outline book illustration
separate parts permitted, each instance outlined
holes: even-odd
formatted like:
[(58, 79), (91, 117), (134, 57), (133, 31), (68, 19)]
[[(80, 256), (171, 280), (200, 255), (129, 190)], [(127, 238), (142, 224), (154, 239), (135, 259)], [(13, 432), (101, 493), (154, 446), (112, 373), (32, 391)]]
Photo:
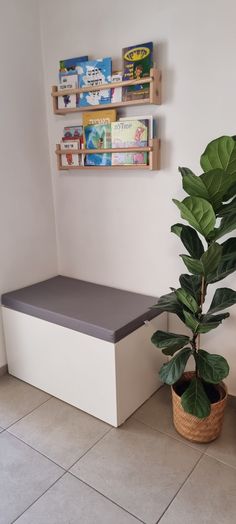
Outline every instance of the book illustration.
[[(153, 42), (149, 42), (142, 44), (125, 48), (122, 50), (123, 64), (123, 80), (132, 80), (139, 79), (150, 76), (150, 70), (153, 66)], [(128, 86), (123, 88), (123, 100), (126, 101), (131, 100), (135, 100), (149, 97), (149, 84), (138, 84), (140, 85)]]
[(62, 96), (58, 96), (58, 109), (69, 108), (75, 108), (76, 106), (76, 94), (67, 94), (63, 95), (63, 90), (72, 89), (76, 88), (77, 86), (75, 80), (73, 80), (71, 75), (71, 80), (69, 80), (69, 77), (66, 77), (66, 82), (61, 83), (58, 87), (58, 91), (62, 92)]
[[(141, 120), (135, 120), (119, 121), (111, 124), (111, 132), (112, 148), (144, 147), (147, 146), (148, 140), (148, 120), (143, 119)], [(147, 164), (147, 152), (140, 152), (127, 152), (123, 153), (116, 152), (112, 153), (112, 165), (118, 165), (143, 164)]]
[[(111, 88), (111, 103), (117, 103), (122, 101), (122, 87), (119, 87), (115, 88)], [(122, 81), (123, 77), (123, 76), (122, 72), (114, 72), (111, 77), (111, 83), (120, 82)]]
[(61, 160), (62, 166), (79, 166), (80, 164), (80, 156), (72, 153), (70, 150), (74, 150), (79, 149), (79, 145), (78, 142), (68, 141), (70, 142), (62, 142), (61, 145), (61, 149), (66, 150), (69, 152), (61, 155)]
[(148, 140), (153, 138), (157, 136), (157, 130), (156, 121), (154, 120), (152, 115), (133, 115), (135, 116), (125, 117), (121, 117), (120, 116), (119, 121), (136, 120), (144, 120), (148, 122)]
[[(81, 63), (78, 69), (79, 73), (79, 86), (80, 88), (92, 86), (97, 86), (110, 83), (111, 81), (111, 58), (104, 58), (102, 59), (94, 60)], [(103, 90), (80, 93), (80, 106), (85, 107), (91, 105), (105, 104), (110, 103), (111, 97), (110, 88)]]
[[(111, 124), (97, 124), (99, 125), (87, 126), (84, 128), (85, 136), (85, 149), (105, 149), (111, 147)], [(85, 165), (111, 165), (111, 153), (107, 153), (101, 154), (95, 152), (94, 154), (86, 155), (85, 160)]]
[[(115, 109), (112, 109), (108, 110), (102, 110), (96, 111), (84, 112), (82, 117), (83, 121), (83, 125), (84, 127), (89, 126), (100, 124), (108, 124), (116, 121), (116, 111)], [(84, 135), (84, 140), (85, 138), (85, 133)]]
[[(78, 79), (78, 75), (74, 73), (70, 75), (68, 73), (64, 73), (60, 75), (60, 83), (58, 89), (59, 90), (70, 88), (78, 88), (79, 83)], [(73, 96), (73, 100), (75, 100), (76, 104), (72, 106), (68, 105), (65, 107), (78, 107), (79, 105), (79, 94), (75, 94), (73, 95), (69, 94), (64, 96), (71, 97)], [(58, 108), (62, 108), (59, 105), (58, 103)], [(70, 86), (71, 87), (66, 87), (66, 86)]]
[(68, 58), (70, 59), (60, 60), (59, 65), (59, 79), (60, 83), (63, 76), (65, 75), (69, 76), (74, 74), (78, 75), (78, 69), (80, 65), (80, 63), (88, 60), (88, 56), (80, 56), (82, 57)]
[(80, 147), (83, 142), (83, 126), (81, 125), (77, 125), (79, 126), (70, 126), (64, 127), (62, 142), (68, 141), (75, 140), (79, 141)]

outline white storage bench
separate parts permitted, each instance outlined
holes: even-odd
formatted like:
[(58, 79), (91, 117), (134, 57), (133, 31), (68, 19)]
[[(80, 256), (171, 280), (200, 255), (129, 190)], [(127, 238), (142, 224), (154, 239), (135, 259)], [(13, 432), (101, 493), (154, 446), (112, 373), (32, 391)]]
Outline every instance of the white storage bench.
[(166, 329), (166, 314), (159, 315), (157, 310), (149, 308), (157, 302), (156, 298), (120, 290), (62, 276), (57, 276), (50, 279), (22, 289), (4, 294), (2, 298), (3, 320), (9, 373), (116, 427), (123, 423), (160, 385), (158, 371), (163, 361), (163, 355), (150, 343), (150, 338), (155, 329)]

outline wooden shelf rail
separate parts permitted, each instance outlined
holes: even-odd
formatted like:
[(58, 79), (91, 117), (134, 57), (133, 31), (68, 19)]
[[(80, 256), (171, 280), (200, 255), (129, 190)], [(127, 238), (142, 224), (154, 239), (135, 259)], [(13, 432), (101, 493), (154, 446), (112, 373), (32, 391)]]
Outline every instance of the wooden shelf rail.
[[(52, 90), (51, 94), (53, 101), (53, 112), (56, 114), (62, 115), (70, 113), (85, 111), (91, 111), (101, 109), (101, 110), (110, 108), (127, 106), (148, 104), (161, 105), (161, 72), (155, 68), (151, 68), (149, 77), (145, 77), (139, 80), (131, 80), (112, 83), (102, 84), (94, 86), (87, 86), (82, 88), (66, 89), (62, 91), (58, 91), (58, 86), (52, 86)], [(113, 88), (141, 85), (142, 84), (150, 84), (149, 97), (147, 98), (134, 100), (122, 101), (114, 103), (93, 105), (94, 106), (84, 106), (73, 108), (68, 108), (58, 109), (58, 97), (73, 94), (77, 94), (105, 90)]]
[[(101, 149), (61, 149), (61, 145), (57, 143), (55, 152), (57, 156), (57, 164), (58, 170), (66, 170), (83, 169), (87, 170), (94, 169), (112, 169), (116, 168), (123, 169), (143, 169), (156, 170), (160, 169), (160, 140), (156, 138), (149, 140), (149, 145), (144, 147), (113, 148)], [(61, 156), (66, 154), (81, 155), (99, 154), (110, 153), (126, 153), (128, 152), (148, 152), (149, 156), (149, 161), (148, 165), (146, 164), (119, 165), (103, 166), (62, 166), (61, 160)]]

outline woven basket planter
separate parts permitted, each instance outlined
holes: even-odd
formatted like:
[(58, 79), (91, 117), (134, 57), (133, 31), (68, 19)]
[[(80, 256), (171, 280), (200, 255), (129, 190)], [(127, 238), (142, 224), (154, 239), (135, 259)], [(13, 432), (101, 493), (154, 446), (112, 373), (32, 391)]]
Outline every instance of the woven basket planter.
[[(204, 443), (213, 441), (219, 436), (222, 428), (224, 415), (227, 399), (227, 386), (222, 382), (215, 386), (218, 390), (220, 394), (220, 399), (218, 402), (211, 404), (211, 412), (209, 416), (203, 419), (200, 419), (184, 411), (181, 404), (181, 398), (175, 391), (173, 387), (172, 388), (173, 421), (175, 428), (180, 435), (193, 442)], [(194, 377), (194, 372), (185, 372), (181, 380), (187, 381)]]

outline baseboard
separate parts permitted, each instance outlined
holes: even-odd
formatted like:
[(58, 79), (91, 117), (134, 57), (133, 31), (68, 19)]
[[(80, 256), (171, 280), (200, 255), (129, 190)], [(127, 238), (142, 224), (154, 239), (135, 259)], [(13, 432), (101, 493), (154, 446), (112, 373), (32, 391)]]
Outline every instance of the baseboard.
[(8, 367), (6, 363), (5, 365), (1, 366), (0, 369), (0, 377), (4, 375), (8, 372)]

